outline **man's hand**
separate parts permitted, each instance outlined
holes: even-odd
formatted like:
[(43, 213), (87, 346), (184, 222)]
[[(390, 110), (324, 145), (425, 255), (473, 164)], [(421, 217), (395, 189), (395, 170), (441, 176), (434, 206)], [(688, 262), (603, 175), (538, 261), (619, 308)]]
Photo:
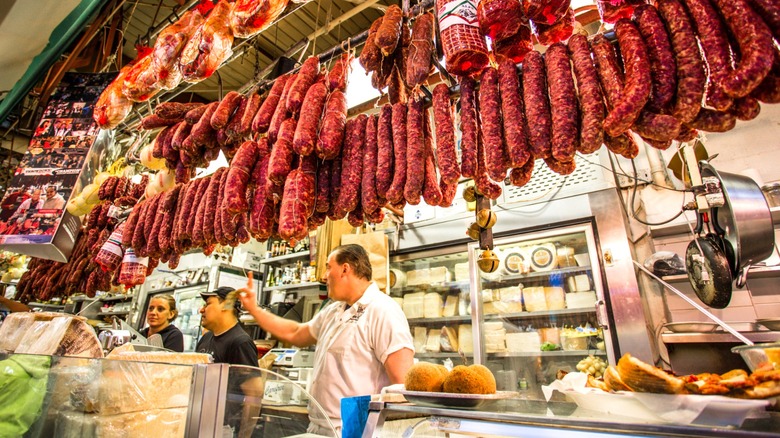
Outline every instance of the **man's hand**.
[(245, 310), (250, 311), (257, 309), (257, 304), (256, 293), (254, 292), (253, 281), (253, 275), (252, 271), (249, 271), (247, 285), (243, 288), (237, 289), (238, 294), (238, 298), (240, 301), (242, 306)]

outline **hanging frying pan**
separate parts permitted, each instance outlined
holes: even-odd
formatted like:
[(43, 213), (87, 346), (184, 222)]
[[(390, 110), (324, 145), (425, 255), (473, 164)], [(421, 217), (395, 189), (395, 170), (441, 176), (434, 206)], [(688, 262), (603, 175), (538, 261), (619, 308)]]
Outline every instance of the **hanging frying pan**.
[(745, 283), (745, 278), (750, 265), (760, 262), (771, 256), (774, 248), (774, 230), (769, 206), (758, 184), (749, 177), (717, 171), (709, 163), (701, 162), (701, 177), (713, 176), (719, 179), (725, 203), (712, 211), (712, 222), (716, 231), (723, 239), (725, 252), (730, 260), (732, 275), (737, 278), (737, 287), (742, 288)]
[(723, 247), (724, 243), (721, 237), (714, 233), (710, 233), (703, 237), (698, 235), (702, 231), (704, 223), (709, 221), (706, 213), (699, 213), (697, 217), (696, 238), (688, 246), (686, 252), (686, 267), (689, 281), (698, 298), (705, 304), (711, 307), (720, 309), (724, 308), (729, 304), (732, 294), (732, 270)]

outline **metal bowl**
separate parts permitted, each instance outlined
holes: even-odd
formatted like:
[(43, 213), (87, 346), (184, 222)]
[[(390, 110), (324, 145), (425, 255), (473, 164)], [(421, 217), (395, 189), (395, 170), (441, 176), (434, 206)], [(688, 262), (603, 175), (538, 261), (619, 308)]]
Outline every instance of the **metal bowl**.
[(739, 353), (752, 372), (760, 368), (764, 367), (771, 363), (775, 369), (780, 369), (780, 342), (757, 344), (751, 346), (747, 345), (734, 347), (730, 350), (735, 353)]
[(757, 319), (756, 322), (761, 325), (772, 331), (780, 331), (780, 318), (768, 318), (766, 319)]
[(665, 328), (675, 333), (706, 333), (713, 332), (719, 329), (719, 325), (714, 323), (693, 321), (691, 322), (677, 322), (664, 324)]

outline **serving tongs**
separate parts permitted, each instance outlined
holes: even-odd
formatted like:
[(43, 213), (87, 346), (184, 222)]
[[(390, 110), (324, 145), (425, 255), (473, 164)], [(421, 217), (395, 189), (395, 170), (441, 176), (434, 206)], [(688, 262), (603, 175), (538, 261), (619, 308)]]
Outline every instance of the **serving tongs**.
[(665, 281), (646, 268), (641, 264), (635, 260), (631, 260), (639, 269), (687, 302), (711, 320), (745, 344), (751, 346), (755, 344), (728, 324), (713, 314), (705, 308)]

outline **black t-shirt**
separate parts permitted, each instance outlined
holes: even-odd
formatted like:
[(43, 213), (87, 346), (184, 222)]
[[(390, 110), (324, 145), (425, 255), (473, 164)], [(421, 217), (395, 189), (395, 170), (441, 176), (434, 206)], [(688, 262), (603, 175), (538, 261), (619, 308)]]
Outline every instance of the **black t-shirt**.
[(207, 332), (199, 341), (196, 348), (196, 352), (201, 353), (208, 353), (212, 355), (215, 363), (226, 363), (236, 365), (245, 365), (258, 367), (257, 349), (251, 338), (242, 328), (238, 323), (230, 329), (217, 337), (211, 332)]
[[(183, 352), (184, 349), (183, 344), (183, 337), (182, 333), (178, 328), (171, 324), (158, 333), (162, 338), (163, 346), (167, 349), (177, 352)], [(149, 334), (149, 326), (139, 331), (143, 336), (148, 338)]]

